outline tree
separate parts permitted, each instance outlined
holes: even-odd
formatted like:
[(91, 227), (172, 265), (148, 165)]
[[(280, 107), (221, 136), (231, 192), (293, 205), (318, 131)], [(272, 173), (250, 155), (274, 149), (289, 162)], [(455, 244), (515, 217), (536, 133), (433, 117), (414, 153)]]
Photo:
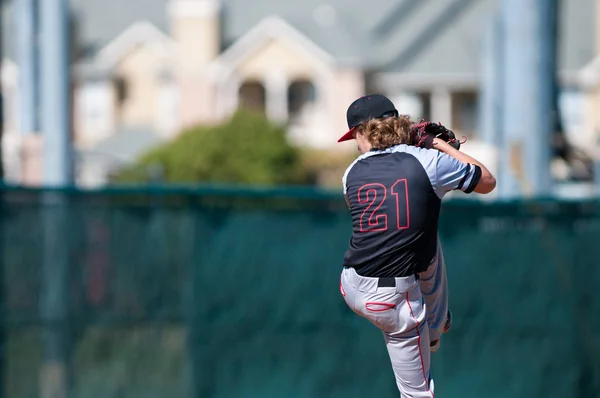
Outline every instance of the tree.
[(132, 183), (149, 182), (151, 170), (160, 170), (160, 178), (161, 182), (176, 183), (213, 182), (270, 185), (304, 184), (314, 185), (316, 181), (315, 173), (303, 165), (301, 152), (287, 142), (285, 129), (268, 121), (264, 116), (241, 109), (228, 122), (215, 126), (197, 126), (182, 132), (174, 141), (146, 153), (133, 166), (120, 170), (112, 181), (119, 183)]

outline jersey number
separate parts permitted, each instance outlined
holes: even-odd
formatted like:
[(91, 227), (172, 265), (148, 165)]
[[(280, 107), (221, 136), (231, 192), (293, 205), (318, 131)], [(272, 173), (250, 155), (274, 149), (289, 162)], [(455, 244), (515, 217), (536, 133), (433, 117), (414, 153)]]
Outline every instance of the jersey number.
[[(369, 232), (384, 231), (388, 230), (388, 215), (384, 213), (379, 213), (381, 207), (386, 200), (388, 194), (388, 190), (385, 185), (378, 183), (370, 183), (362, 186), (358, 191), (358, 203), (367, 205), (360, 218), (360, 232)], [(408, 185), (406, 179), (398, 179), (391, 187), (389, 191), (395, 197), (396, 228), (400, 230), (409, 228), (410, 224), (408, 193)]]

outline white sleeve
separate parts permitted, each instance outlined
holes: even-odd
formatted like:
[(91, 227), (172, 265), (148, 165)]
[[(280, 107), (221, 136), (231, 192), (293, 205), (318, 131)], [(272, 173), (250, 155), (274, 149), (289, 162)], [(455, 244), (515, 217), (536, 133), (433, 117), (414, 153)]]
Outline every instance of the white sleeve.
[(345, 171), (345, 172), (342, 178), (343, 192), (344, 195), (348, 194), (347, 193), (347, 181), (348, 175), (354, 166), (363, 156), (359, 157), (352, 162)]
[(347, 178), (350, 168), (351, 167), (349, 167), (344, 174), (342, 180), (343, 190), (343, 194), (346, 195), (347, 193)]
[(438, 151), (438, 155), (436, 161), (436, 187), (436, 191), (444, 194), (453, 190), (460, 190), (466, 193), (472, 193), (479, 181), (481, 176), (481, 169), (479, 166), (467, 163), (462, 163), (453, 157)]

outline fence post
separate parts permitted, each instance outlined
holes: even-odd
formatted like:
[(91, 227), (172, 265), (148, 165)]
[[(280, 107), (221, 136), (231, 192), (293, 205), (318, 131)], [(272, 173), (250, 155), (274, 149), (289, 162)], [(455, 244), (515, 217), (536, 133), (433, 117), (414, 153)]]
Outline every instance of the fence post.
[[(2, 153), (2, 139), (4, 131), (4, 102), (2, 85), (0, 78), (0, 218), (0, 312), (0, 398), (6, 397), (6, 374), (7, 352), (6, 348), (7, 332), (7, 318), (8, 314), (6, 305), (5, 278), (4, 243), (4, 231), (5, 201), (5, 192), (1, 185), (4, 185), (4, 165)], [(2, 61), (4, 58), (4, 50), (2, 45), (4, 41), (3, 35), (4, 27), (2, 24), (4, 7), (0, 6), (0, 77), (2, 69)]]
[(502, 112), (503, 86), (502, 64), (503, 60), (502, 49), (502, 36), (500, 20), (498, 13), (494, 10), (487, 15), (486, 20), (486, 29), (483, 47), (481, 93), (479, 107), (480, 105), (480, 115), (479, 126), (482, 138), (486, 144), (493, 146), (495, 150), (499, 152), (502, 146)]
[(67, 229), (66, 199), (63, 193), (45, 192), (42, 196), (42, 221), (44, 230), (42, 277), (42, 286), (40, 298), (40, 304), (43, 326), (43, 341), (44, 351), (41, 370), (40, 387), (41, 398), (67, 398), (69, 393), (69, 370), (70, 334), (68, 295), (69, 267), (69, 245), (65, 236)]
[(8, 326), (8, 313), (6, 291), (5, 287), (6, 283), (5, 277), (6, 273), (5, 261), (4, 230), (5, 225), (4, 221), (6, 213), (5, 198), (5, 193), (3, 190), (0, 194), (0, 272), (0, 346), (0, 398), (5, 398), (7, 394), (6, 374), (8, 361), (7, 352)]
[(196, 280), (198, 255), (197, 254), (198, 248), (196, 247), (197, 241), (196, 237), (197, 233), (197, 213), (196, 209), (190, 209), (190, 215), (188, 223), (190, 229), (185, 237), (186, 241), (188, 273), (186, 280), (184, 302), (186, 326), (186, 334), (187, 358), (189, 367), (188, 380), (189, 398), (200, 398), (198, 387), (199, 383), (197, 376), (199, 366), (196, 345), (197, 337), (198, 333), (196, 329), (197, 321), (197, 310), (195, 305), (197, 286)]
[(16, 17), (16, 30), (19, 73), (19, 104), (20, 108), (19, 113), (20, 120), (19, 127), (21, 133), (25, 135), (38, 131), (38, 112), (37, 107), (38, 85), (36, 65), (39, 58), (37, 54), (37, 30), (35, 14), (36, 0), (17, 0), (13, 1)]
[(502, 0), (501, 5), (504, 62), (503, 95), (503, 138), (504, 146), (500, 154), (501, 162), (498, 190), (499, 195), (504, 198), (528, 196), (546, 196), (551, 192), (550, 167), (550, 149), (552, 102), (551, 94), (554, 80), (554, 66), (555, 42), (552, 36), (553, 29), (551, 17), (549, 0)]
[[(69, 267), (69, 248), (67, 236), (68, 210), (68, 199), (65, 193), (57, 191), (48, 191), (43, 194), (42, 205), (44, 239), (42, 275), (42, 290), (40, 298), (40, 308), (45, 328), (43, 335), (44, 353), (41, 371), (41, 398), (67, 398), (70, 390), (70, 348), (72, 336), (70, 332), (68, 297)], [(40, 3), (41, 49), (41, 60), (42, 130), (44, 137), (44, 184), (51, 188), (60, 188), (71, 185), (73, 181), (73, 173), (70, 126), (70, 74), (68, 1), (64, 0), (44, 0)]]
[(191, 251), (189, 291), (187, 303), (188, 329), (188, 346), (190, 365), (192, 398), (209, 398), (214, 396), (215, 391), (214, 382), (215, 366), (206, 359), (210, 357), (212, 347), (206, 336), (210, 335), (210, 329), (211, 325), (207, 323), (208, 315), (208, 306), (207, 301), (203, 296), (204, 292), (209, 292), (214, 281), (206, 279), (206, 267), (215, 265), (207, 261), (213, 235), (209, 222), (209, 210), (195, 205), (191, 205), (193, 209), (192, 232), (190, 242), (192, 246)]

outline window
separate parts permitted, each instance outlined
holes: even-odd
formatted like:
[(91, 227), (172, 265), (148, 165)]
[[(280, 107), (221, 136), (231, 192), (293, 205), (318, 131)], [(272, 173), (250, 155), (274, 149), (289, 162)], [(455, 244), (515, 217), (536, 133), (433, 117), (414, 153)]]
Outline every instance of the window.
[(421, 118), (427, 118), (429, 114), (429, 94), (409, 92), (402, 92), (402, 93), (391, 97), (392, 101), (396, 106), (400, 114), (409, 115), (414, 120), (418, 120)]
[(120, 103), (124, 102), (128, 97), (128, 88), (126, 79), (122, 77), (118, 77), (116, 78), (115, 79), (115, 85), (117, 97), (117, 101)]
[(99, 134), (104, 134), (111, 128), (113, 116), (112, 99), (112, 87), (110, 82), (97, 81), (84, 84), (79, 90), (78, 99), (80, 106), (80, 117), (84, 134), (90, 134), (97, 138)]
[(571, 88), (567, 87), (567, 88), (562, 89), (559, 95), (559, 108), (561, 120), (566, 133), (572, 137), (569, 138), (575, 138), (577, 134), (581, 132), (584, 127), (585, 113), (584, 115), (585, 103), (584, 93), (575, 88)]
[[(420, 98), (421, 106), (421, 114), (419, 115), (410, 115), (415, 119), (421, 119), (430, 120), (432, 116), (431, 115), (431, 93), (427, 92), (428, 93), (419, 93), (418, 96)], [(400, 113), (402, 113), (401, 109), (400, 111), (399, 109)]]
[(266, 106), (266, 94), (264, 86), (260, 82), (252, 81), (248, 81), (243, 83), (239, 90), (239, 107), (250, 110), (259, 112), (264, 114)]
[(288, 112), (291, 119), (299, 117), (307, 105), (313, 104), (316, 100), (316, 89), (313, 83), (307, 80), (299, 80), (293, 82), (288, 89)]
[(452, 94), (452, 124), (451, 128), (469, 137), (473, 137), (477, 135), (478, 113), (478, 96), (476, 92), (456, 92)]

